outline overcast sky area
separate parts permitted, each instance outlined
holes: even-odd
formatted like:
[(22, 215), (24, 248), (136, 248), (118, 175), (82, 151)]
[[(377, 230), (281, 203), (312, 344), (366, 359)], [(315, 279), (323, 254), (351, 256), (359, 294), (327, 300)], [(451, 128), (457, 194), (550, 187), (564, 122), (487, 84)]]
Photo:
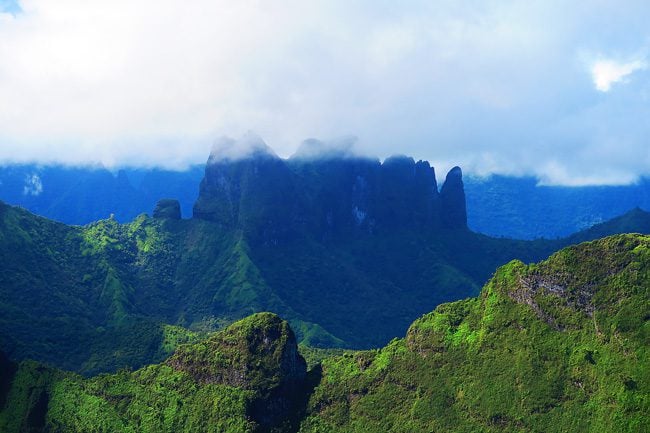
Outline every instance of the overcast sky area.
[(219, 136), (238, 137), (252, 129), (283, 158), (291, 155), (305, 138), (339, 142), (356, 136), (355, 151), (379, 157), (400, 153), (431, 161), (440, 175), (452, 165), (460, 165), (465, 172), (537, 175), (542, 183), (571, 185), (625, 183), (650, 174), (650, 1), (403, 1), (298, 1), (133, 0), (128, 1), (0, 0), (0, 162), (27, 162), (102, 163), (106, 165), (160, 165), (173, 168), (206, 161), (212, 144)]

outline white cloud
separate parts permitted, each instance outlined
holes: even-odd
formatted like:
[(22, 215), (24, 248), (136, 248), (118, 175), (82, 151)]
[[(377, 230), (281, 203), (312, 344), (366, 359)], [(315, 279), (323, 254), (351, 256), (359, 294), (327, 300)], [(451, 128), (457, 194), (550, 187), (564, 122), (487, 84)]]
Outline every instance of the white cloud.
[(559, 160), (569, 176), (594, 180), (616, 163), (615, 172), (634, 177), (648, 172), (648, 104), (649, 84), (647, 74), (638, 68), (633, 80), (605, 98), (595, 98), (591, 81), (576, 53), (635, 53), (650, 40), (650, 3), (645, 0), (570, 6), (561, 1), (425, 1), (329, 0), (266, 2), (255, 0), (150, 0), (126, 1), (23, 0), (21, 14), (0, 13), (0, 161), (100, 162), (106, 165), (141, 164), (177, 167), (206, 160), (214, 138), (223, 135), (238, 137), (253, 129), (281, 156), (291, 155), (305, 138), (314, 137), (330, 142), (337, 137), (358, 136), (355, 150), (383, 158), (395, 152), (433, 161), (441, 174), (443, 166), (461, 165), (477, 172), (524, 173), (545, 176), (550, 159)]
[(594, 84), (597, 90), (604, 92), (608, 92), (614, 83), (624, 82), (628, 76), (636, 71), (645, 69), (647, 66), (647, 62), (640, 60), (636, 60), (624, 63), (617, 62), (613, 60), (598, 60), (592, 66), (591, 71)]
[(255, 154), (267, 154), (274, 155), (273, 150), (269, 148), (262, 138), (250, 130), (245, 135), (238, 139), (234, 139), (229, 137), (224, 136), (217, 139), (213, 144), (209, 159), (210, 161), (235, 160), (248, 157)]
[(41, 179), (36, 173), (26, 176), (24, 185), (23, 190), (23, 195), (37, 196), (41, 194), (43, 190), (43, 185)]

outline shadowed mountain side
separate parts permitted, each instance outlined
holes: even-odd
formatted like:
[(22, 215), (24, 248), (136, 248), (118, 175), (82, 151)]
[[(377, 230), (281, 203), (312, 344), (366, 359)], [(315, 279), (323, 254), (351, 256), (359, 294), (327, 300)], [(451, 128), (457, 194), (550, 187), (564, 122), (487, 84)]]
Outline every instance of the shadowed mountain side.
[(610, 235), (614, 233), (650, 233), (650, 213), (643, 210), (638, 207), (622, 215), (605, 222), (597, 224), (583, 231), (574, 234), (568, 237), (567, 241), (571, 243), (577, 243), (602, 237)]
[(257, 137), (246, 136), (241, 146), (250, 150), (231, 159), (220, 147), (213, 151), (207, 164), (198, 199), (194, 207), (194, 217), (217, 222), (225, 226), (242, 229), (244, 234), (254, 241), (273, 245), (291, 239), (309, 237), (318, 241), (341, 235), (346, 236), (365, 233), (386, 233), (402, 229), (466, 229), (466, 213), (461, 171), (456, 166), (448, 176), (448, 181), (442, 188), (444, 200), (439, 193), (434, 170), (426, 161), (415, 162), (411, 157), (393, 155), (382, 163), (374, 159), (333, 155), (317, 159), (295, 156), (287, 160), (280, 159)]
[[(23, 206), (36, 214), (69, 224), (83, 225), (112, 215), (120, 222), (132, 221), (138, 214), (151, 212), (157, 200), (167, 197), (179, 200), (183, 217), (190, 217), (199, 192), (199, 185), (205, 173), (205, 165), (191, 167), (185, 171), (175, 171), (152, 168), (124, 168), (116, 172), (96, 167), (45, 166), (32, 164), (0, 166), (0, 199), (10, 204)], [(469, 227), (474, 231), (497, 237), (524, 239), (563, 237), (618, 216), (636, 207), (650, 210), (650, 182), (646, 177), (631, 185), (570, 187), (538, 185), (538, 179), (526, 177), (491, 176), (485, 179), (470, 175), (462, 177), (467, 202)], [(354, 224), (357, 219), (363, 220), (369, 203), (363, 199), (364, 184), (361, 180), (355, 191), (342, 195), (344, 188), (316, 188), (323, 192), (317, 199), (334, 201), (335, 205), (323, 204), (323, 218), (320, 231), (327, 234), (329, 225)], [(317, 165), (338, 165), (341, 160), (364, 160), (350, 150), (351, 143), (345, 140), (334, 146), (314, 140), (307, 140), (288, 162), (289, 166), (313, 163)], [(307, 174), (299, 181), (316, 182), (307, 192), (312, 193), (319, 182)], [(330, 184), (345, 180), (325, 174)], [(361, 202), (351, 218), (353, 203)], [(344, 181), (346, 185), (354, 185), (355, 176), (352, 182)], [(426, 209), (416, 213), (427, 215)], [(423, 207), (429, 206), (425, 199)], [(344, 177), (346, 172), (338, 170)]]

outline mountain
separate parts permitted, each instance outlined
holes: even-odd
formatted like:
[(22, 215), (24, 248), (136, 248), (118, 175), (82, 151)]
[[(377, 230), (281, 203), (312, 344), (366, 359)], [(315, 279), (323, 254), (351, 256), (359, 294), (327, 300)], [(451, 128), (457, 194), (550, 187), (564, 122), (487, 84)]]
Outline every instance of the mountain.
[[(474, 296), (496, 267), (516, 258), (527, 262), (539, 260), (574, 240), (526, 242), (491, 238), (467, 230), (462, 173), (459, 167), (451, 170), (439, 191), (433, 167), (402, 155), (383, 161), (338, 154), (315, 160), (300, 154), (287, 160), (277, 157), (258, 137), (248, 136), (244, 155), (220, 148), (211, 153), (191, 219), (180, 219), (182, 204), (169, 198), (159, 201), (151, 217), (143, 214), (123, 225), (113, 217), (82, 226), (69, 226), (36, 216), (23, 209), (0, 204), (0, 348), (16, 361), (29, 358), (88, 375), (161, 361), (180, 343), (195, 341), (205, 334), (256, 312), (273, 311), (287, 318), (301, 341), (315, 347), (378, 348), (405, 331), (414, 319), (442, 303)], [(591, 239), (621, 230), (644, 231), (650, 215), (640, 210), (627, 224), (605, 227), (575, 240)]]
[(382, 349), (326, 357), (309, 372), (297, 350), (296, 340), (287, 323), (270, 313), (255, 314), (199, 342), (182, 346), (164, 362), (137, 370), (86, 378), (26, 361), (17, 364), (0, 355), (0, 430), (8, 433), (21, 431), (260, 432), (384, 432), (415, 431), (486, 432), (645, 431), (649, 429), (650, 390), (648, 346), (650, 235), (619, 235), (563, 249), (540, 263), (528, 265), (515, 260), (497, 270), (478, 297), (443, 305), (412, 323), (403, 339), (395, 339)]
[(194, 217), (219, 223), (223, 226), (242, 230), (246, 236), (262, 243), (274, 243), (307, 237), (320, 241), (346, 236), (370, 233), (389, 233), (404, 227), (410, 229), (466, 229), (465, 199), (460, 168), (456, 167), (450, 172), (445, 183), (439, 193), (434, 170), (426, 161), (415, 162), (411, 157), (393, 155), (382, 163), (376, 159), (337, 155), (314, 159), (304, 157), (302, 152), (287, 160), (279, 158), (259, 137), (248, 135), (237, 148), (249, 148), (248, 153), (233, 159), (219, 148), (211, 153), (194, 210)]
[(414, 431), (556, 432), (577, 431), (648, 431), (650, 424), (647, 415), (650, 405), (649, 348), (650, 288), (650, 236), (622, 235), (564, 249), (539, 264), (526, 265), (516, 260), (499, 269), (477, 298), (444, 305), (414, 322), (403, 339), (393, 341), (383, 349), (327, 359), (323, 362), (320, 381), (311, 397), (301, 431), (373, 432)]
[(304, 398), (302, 393), (306, 375), (306, 363), (298, 352), (295, 336), (287, 323), (271, 313), (260, 313), (237, 322), (200, 343), (180, 347), (174, 355), (161, 364), (149, 366), (134, 372), (124, 370), (114, 375), (101, 375), (91, 379), (83, 379), (76, 375), (45, 367), (29, 361), (16, 365), (0, 355), (3, 370), (0, 419), (0, 432), (76, 431), (137, 432), (231, 432), (288, 431), (295, 422)]
[[(110, 171), (100, 166), (74, 167), (51, 165), (15, 164), (0, 166), (0, 199), (10, 204), (22, 206), (36, 214), (68, 224), (83, 225), (113, 215), (119, 222), (129, 222), (142, 213), (149, 213), (160, 198), (178, 199), (183, 217), (190, 217), (199, 193), (200, 183), (206, 173), (203, 165), (192, 166), (182, 172), (152, 168), (123, 168)], [(632, 185), (571, 187), (540, 185), (537, 178), (500, 176), (478, 177), (471, 174), (462, 178), (467, 204), (467, 224), (471, 230), (491, 236), (518, 239), (561, 238), (621, 215), (636, 207), (650, 210), (650, 180), (644, 177)], [(309, 193), (322, 193), (321, 199), (335, 202), (340, 199), (359, 200), (364, 185), (362, 180), (374, 179), (372, 166), (380, 166), (379, 161), (354, 155), (344, 141), (334, 146), (313, 139), (304, 141), (293, 157), (283, 162), (302, 181), (306, 181), (317, 190), (310, 189)], [(434, 195), (439, 193), (434, 174), (430, 173), (426, 161), (417, 164), (419, 181), (400, 191), (386, 191), (388, 200), (410, 200), (418, 188), (428, 190)], [(354, 196), (339, 197), (340, 188), (320, 188), (318, 179), (306, 171), (319, 165), (326, 165), (312, 174), (322, 174), (331, 182), (354, 184), (355, 179), (337, 178), (333, 174), (350, 175), (356, 172), (360, 177)], [(233, 162), (247, 153), (236, 150), (245, 142), (244, 149), (265, 148), (274, 155), (258, 137), (250, 134), (241, 140), (231, 142), (216, 158)], [(413, 170), (408, 157), (385, 160), (398, 168), (402, 159), (404, 171)], [(382, 186), (401, 185), (399, 176), (391, 180), (386, 174)], [(343, 161), (354, 161), (357, 167), (351, 170), (336, 166)], [(363, 219), (365, 210), (362, 206), (357, 210), (355, 218)], [(329, 218), (350, 218), (347, 210), (344, 215), (333, 215)], [(417, 211), (420, 220), (427, 210), (420, 207)], [(426, 199), (419, 206), (429, 206)]]
[(119, 221), (125, 222), (133, 220), (137, 215), (151, 211), (158, 200), (167, 197), (179, 200), (183, 214), (189, 217), (198, 193), (198, 185), (204, 173), (204, 166), (193, 166), (183, 171), (175, 171), (152, 168), (123, 168), (113, 172), (99, 166), (92, 167), (44, 166), (33, 164), (0, 165), (0, 199), (10, 204), (22, 206), (36, 214), (68, 224), (83, 225), (112, 215)]
[(637, 207), (650, 211), (650, 178), (640, 178), (637, 183), (619, 186), (591, 186), (575, 187), (540, 185), (537, 179), (530, 177), (514, 177), (494, 175), (486, 178), (471, 176), (464, 179), (467, 196), (468, 224), (472, 230), (492, 236), (520, 239), (529, 239), (540, 238), (553, 239), (566, 236), (619, 216)]
[[(194, 335), (165, 324), (179, 325), (197, 332), (214, 329), (257, 311), (275, 310), (291, 320), (302, 341), (318, 346), (346, 346), (369, 347), (384, 343), (407, 327), (411, 320), (441, 302), (475, 293), (479, 283), (500, 260), (498, 253), (466, 272), (458, 269), (456, 246), (447, 244), (452, 232), (443, 225), (433, 169), (404, 156), (381, 163), (372, 160), (298, 161), (287, 162), (267, 153), (244, 159), (208, 163), (200, 195), (195, 206), (196, 218), (179, 220), (178, 203), (168, 199), (158, 202), (153, 219), (143, 214), (129, 224), (119, 224), (113, 217), (82, 227), (67, 226), (37, 217), (22, 209), (0, 204), (1, 312), (0, 347), (16, 359), (32, 358), (89, 375), (127, 365), (135, 367), (166, 357), (177, 338), (188, 339)], [(473, 237), (462, 227), (457, 236)], [(276, 253), (279, 244), (284, 254)]]
[(606, 236), (615, 233), (631, 233), (635, 232), (642, 233), (650, 233), (650, 220), (648, 217), (649, 213), (637, 207), (622, 215), (605, 222), (597, 224), (587, 229), (569, 236), (567, 239), (570, 243), (577, 243)]

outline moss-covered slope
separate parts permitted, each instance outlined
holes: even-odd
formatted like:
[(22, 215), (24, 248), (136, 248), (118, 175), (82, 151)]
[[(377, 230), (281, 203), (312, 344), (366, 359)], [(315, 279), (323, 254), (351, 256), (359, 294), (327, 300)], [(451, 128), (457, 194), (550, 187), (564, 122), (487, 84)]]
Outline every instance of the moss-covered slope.
[(285, 431), (294, 429), (304, 400), (302, 389), (306, 373), (305, 360), (298, 354), (295, 337), (287, 323), (270, 313), (259, 313), (236, 323), (199, 344), (183, 346), (165, 363), (151, 366), (132, 372), (125, 370), (112, 375), (101, 375), (91, 379), (84, 379), (77, 375), (47, 368), (28, 360), (17, 365), (0, 358), (3, 369), (1, 386), (0, 431), (7, 433), (32, 431), (37, 432), (236, 432)]
[(199, 343), (179, 347), (167, 361), (132, 372), (128, 371), (87, 379), (27, 361), (16, 365), (0, 355), (0, 431), (109, 432), (245, 432), (249, 431), (356, 432), (647, 432), (650, 407), (650, 360), (648, 354), (650, 331), (650, 236), (620, 235), (562, 250), (539, 264), (529, 265), (514, 261), (499, 269), (477, 298), (442, 305), (414, 322), (403, 339), (397, 339), (381, 350), (352, 352), (326, 357), (308, 373), (288, 323), (269, 313), (254, 314)]
[(178, 297), (171, 282), (176, 272), (178, 235), (173, 222), (161, 221), (142, 216), (126, 226), (109, 219), (83, 227), (69, 226), (38, 217), (22, 209), (0, 204), (0, 348), (14, 359), (34, 359), (62, 368), (91, 374), (100, 371), (115, 370), (124, 366), (139, 366), (167, 358), (177, 344), (197, 340), (200, 335), (177, 326), (166, 325), (175, 321), (167, 320), (177, 309)]
[(322, 379), (309, 403), (309, 415), (302, 425), (301, 432), (479, 432), (525, 431), (536, 432), (649, 432), (650, 394), (650, 236), (622, 235), (564, 249), (542, 263), (527, 266), (516, 261), (500, 268), (478, 298), (442, 305), (412, 324), (405, 339), (395, 340), (384, 349), (325, 359), (322, 366)]
[[(432, 230), (397, 227), (383, 232), (316, 238), (306, 233), (282, 239), (282, 244), (257, 242), (241, 230), (212, 221), (140, 216), (126, 225), (109, 218), (83, 227), (63, 225), (0, 203), (0, 348), (15, 360), (32, 359), (87, 375), (116, 370), (125, 366), (136, 368), (165, 359), (178, 343), (198, 341), (202, 335), (259, 311), (273, 311), (288, 319), (301, 342), (318, 347), (378, 348), (404, 332), (412, 321), (441, 303), (476, 295), (496, 267), (516, 257), (527, 262), (543, 258), (563, 245), (563, 241), (516, 241), (489, 238), (466, 230)], [(650, 220), (650, 214), (640, 213), (625, 226), (625, 231)]]

